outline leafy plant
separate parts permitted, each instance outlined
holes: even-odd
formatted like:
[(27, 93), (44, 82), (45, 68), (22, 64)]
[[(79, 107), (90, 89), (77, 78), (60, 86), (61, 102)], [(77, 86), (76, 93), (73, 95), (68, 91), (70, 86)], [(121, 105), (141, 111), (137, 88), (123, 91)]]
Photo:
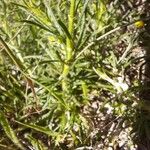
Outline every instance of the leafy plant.
[[(132, 125), (131, 121), (134, 117), (138, 99), (135, 91), (140, 89), (136, 78), (130, 79), (129, 71), (133, 66), (134, 58), (132, 58), (132, 49), (138, 46), (138, 35), (140, 31), (133, 26), (135, 10), (130, 10), (128, 16), (124, 10), (129, 4), (122, 4), (118, 1), (90, 0), (54, 0), (22, 0), (18, 1), (14, 0), (1, 0), (0, 5), (1, 10), (0, 12), (2, 24), (0, 30), (1, 51), (0, 60), (0, 97), (1, 123), (2, 127), (5, 132), (1, 138), (4, 142), (0, 142), (5, 147), (7, 138), (11, 139), (14, 137), (13, 143), (21, 149), (30, 147), (41, 150), (50, 149), (77, 149), (80, 147), (91, 147), (95, 148), (98, 143), (102, 144), (107, 143), (102, 149), (109, 147), (109, 143), (114, 142), (118, 138), (116, 130), (108, 132), (116, 121), (118, 121), (118, 131), (124, 130), (122, 126), (125, 124), (125, 129)], [(15, 132), (21, 136), (20, 140), (17, 139)], [(108, 141), (103, 143), (102, 136)], [(13, 121), (9, 121), (12, 116)], [(3, 140), (5, 133), (7, 136)]]

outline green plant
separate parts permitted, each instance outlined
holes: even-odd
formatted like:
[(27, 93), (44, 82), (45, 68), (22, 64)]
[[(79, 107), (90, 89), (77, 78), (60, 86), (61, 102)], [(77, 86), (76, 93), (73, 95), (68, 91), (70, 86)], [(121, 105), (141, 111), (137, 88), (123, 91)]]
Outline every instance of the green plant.
[[(74, 149), (83, 146), (90, 146), (96, 144), (95, 140), (100, 142), (105, 126), (103, 125), (102, 130), (92, 135), (97, 125), (93, 116), (98, 116), (95, 111), (90, 108), (94, 102), (91, 97), (97, 98), (101, 106), (97, 108), (100, 115), (105, 115), (110, 117), (108, 125), (109, 126), (114, 122), (115, 118), (120, 118), (120, 116), (130, 124), (130, 120), (134, 117), (136, 105), (133, 99), (136, 100), (135, 90), (139, 85), (135, 78), (131, 83), (127, 83), (125, 73), (125, 69), (132, 68), (132, 58), (130, 54), (133, 47), (137, 46), (137, 33), (132, 32), (136, 30), (132, 25), (133, 20), (129, 20), (130, 17), (119, 18), (123, 11), (118, 8), (120, 5), (119, 1), (112, 2), (101, 0), (94, 1), (86, 0), (57, 0), (53, 1), (43, 0), (20, 0), (19, 2), (15, 0), (3, 0), (0, 2), (1, 12), (0, 10), (2, 26), (0, 30), (1, 51), (0, 60), (0, 99), (1, 101), (0, 108), (3, 119), (0, 123), (5, 131), (0, 139), (3, 146), (12, 141), (7, 141), (7, 137), (3, 138), (5, 134), (10, 138), (14, 135), (16, 140), (12, 142), (16, 145), (11, 145), (10, 148), (15, 146), (29, 148), (30, 146), (38, 150), (49, 149)], [(19, 143), (13, 131), (21, 135)], [(127, 33), (120, 32), (125, 28), (129, 28)], [(112, 110), (110, 116), (105, 111)], [(8, 124), (6, 129), (4, 125), (4, 120)], [(113, 141), (113, 131), (110, 140)], [(99, 94), (92, 94), (95, 90)], [(121, 126), (123, 121), (122, 121), (118, 126)], [(105, 124), (102, 120), (100, 123)]]

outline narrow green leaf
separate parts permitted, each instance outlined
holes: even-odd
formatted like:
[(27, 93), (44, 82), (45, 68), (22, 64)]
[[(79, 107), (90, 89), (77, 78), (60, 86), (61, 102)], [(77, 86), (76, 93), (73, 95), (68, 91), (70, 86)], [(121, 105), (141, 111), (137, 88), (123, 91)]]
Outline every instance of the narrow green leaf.
[(25, 69), (25, 68), (22, 63), (13, 53), (6, 43), (2, 38), (0, 35), (0, 41), (2, 45), (4, 48), (4, 50), (11, 60), (18, 68), (22, 70)]
[(22, 150), (26, 150), (24, 148), (15, 134), (15, 133), (11, 127), (10, 126), (7, 119), (6, 118), (2, 112), (0, 110), (0, 123), (2, 126), (8, 138), (17, 146)]
[(83, 16), (81, 27), (80, 32), (77, 43), (77, 47), (81, 47), (80, 46), (81, 43), (84, 38), (83, 37), (86, 30), (86, 24), (85, 19), (86, 19), (84, 14), (84, 18)]
[(68, 38), (72, 41), (73, 41), (71, 36), (67, 28), (63, 22), (59, 19), (58, 22), (60, 26), (61, 26), (65, 33)]
[(45, 0), (44, 3), (47, 10), (47, 14), (50, 20), (51, 21), (52, 21), (54, 25), (62, 37), (63, 33), (57, 20), (57, 19), (54, 14), (50, 6), (50, 2), (49, 2)]
[(11, 4), (18, 6), (22, 8), (28, 9), (27, 8), (27, 7), (23, 5), (17, 3), (11, 2)]
[(36, 139), (31, 136), (31, 135), (28, 134), (24, 136), (31, 142), (31, 143), (34, 149), (39, 150), (48, 150), (48, 149), (41, 141)]
[(79, 37), (78, 40), (77, 44), (78, 48), (84, 38), (83, 37), (83, 36), (86, 31), (86, 12), (89, 0), (86, 0), (84, 3), (82, 12), (81, 13), (81, 17), (80, 15), (79, 21), (77, 25), (77, 28), (81, 28), (79, 29), (80, 31)]
[(83, 97), (86, 102), (87, 102), (88, 98), (88, 89), (86, 84), (83, 80), (82, 83), (82, 85)]
[(28, 124), (22, 123), (18, 121), (14, 121), (21, 125), (25, 126), (25, 127), (33, 129), (40, 132), (44, 133), (49, 136), (55, 137), (59, 134), (57, 132), (51, 131), (49, 131), (51, 130), (45, 127), (40, 127), (42, 126)]
[(32, 16), (39, 22), (41, 23), (39, 24), (42, 24), (47, 27), (47, 28), (51, 26), (51, 22), (49, 22), (49, 21), (45, 13), (46, 12), (44, 12), (40, 9), (35, 6), (31, 1), (29, 2), (27, 2), (23, 0), (23, 1), (25, 5), (26, 6), (22, 7), (24, 5), (17, 5), (23, 9), (23, 11), (24, 11), (28, 13)]
[(27, 20), (22, 20), (19, 22), (25, 22), (29, 24), (34, 25), (40, 27), (40, 28), (45, 30), (46, 31), (51, 32), (49, 33), (53, 33), (55, 32), (42, 25), (33, 21)]

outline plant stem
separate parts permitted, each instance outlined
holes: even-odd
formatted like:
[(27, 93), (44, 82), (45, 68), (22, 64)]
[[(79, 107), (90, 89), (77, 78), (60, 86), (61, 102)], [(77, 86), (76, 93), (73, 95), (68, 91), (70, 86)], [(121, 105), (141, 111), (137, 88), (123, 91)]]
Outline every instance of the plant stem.
[[(63, 77), (62, 82), (62, 87), (63, 91), (67, 91), (68, 88), (66, 87), (68, 87), (67, 82), (67, 76), (69, 72), (70, 67), (69, 62), (72, 59), (74, 47), (72, 40), (67, 37), (66, 42), (66, 58), (63, 71), (62, 76)], [(68, 18), (68, 30), (73, 40), (74, 28), (74, 23), (75, 7), (75, 1), (77, 0), (72, 0), (70, 1), (71, 5), (70, 3), (70, 8)]]

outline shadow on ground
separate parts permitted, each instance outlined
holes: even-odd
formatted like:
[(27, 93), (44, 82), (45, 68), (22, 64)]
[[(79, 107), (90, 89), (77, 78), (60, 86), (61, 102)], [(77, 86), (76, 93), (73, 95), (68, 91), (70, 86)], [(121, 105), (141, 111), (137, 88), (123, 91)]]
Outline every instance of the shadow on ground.
[(138, 146), (137, 150), (150, 150), (150, 16), (150, 5), (147, 1), (148, 5), (145, 5), (145, 14), (140, 17), (143, 18), (147, 18), (145, 21), (145, 28), (143, 31), (139, 36), (139, 45), (145, 50), (144, 63), (140, 66), (140, 70), (139, 74), (140, 78), (139, 79), (141, 83), (141, 85), (139, 95), (140, 102), (139, 103), (139, 108), (137, 111), (137, 119), (135, 124), (135, 128), (136, 136), (135, 141)]

